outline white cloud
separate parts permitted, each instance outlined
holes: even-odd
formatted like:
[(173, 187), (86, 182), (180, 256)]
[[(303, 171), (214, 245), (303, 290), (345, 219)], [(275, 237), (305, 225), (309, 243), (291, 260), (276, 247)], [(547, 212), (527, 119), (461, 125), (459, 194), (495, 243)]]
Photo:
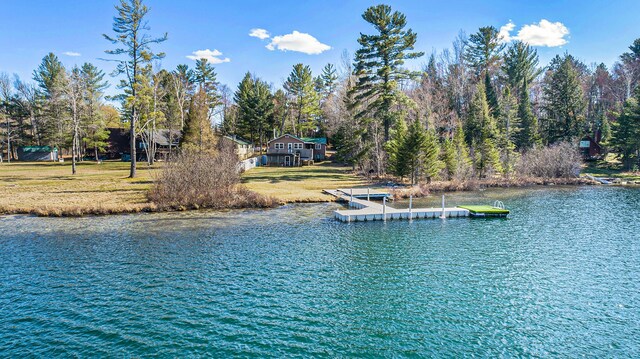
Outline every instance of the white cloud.
[(271, 42), (265, 47), (272, 51), (276, 49), (283, 51), (293, 51), (300, 52), (311, 55), (312, 54), (319, 54), (332, 48), (331, 47), (318, 41), (316, 38), (306, 33), (301, 33), (297, 31), (294, 31), (290, 34), (273, 37)]
[(249, 36), (258, 38), (262, 40), (269, 38), (270, 36), (267, 30), (259, 28), (255, 28), (250, 30)]
[(512, 39), (510, 35), (510, 32), (514, 29), (516, 25), (510, 20), (507, 24), (501, 27), (498, 35), (502, 42), (510, 42)]
[(222, 53), (216, 49), (213, 50), (207, 49), (203, 50), (198, 50), (193, 52), (193, 55), (185, 56), (191, 60), (206, 59), (211, 63), (214, 64), (226, 63), (232, 61), (228, 57), (222, 58)]
[(81, 54), (77, 52), (68, 51), (63, 53), (64, 55), (73, 57), (77, 57), (81, 56)]
[(516, 27), (511, 21), (500, 28), (500, 35), (504, 42), (507, 42), (513, 40), (519, 40), (533, 46), (538, 46), (555, 47), (564, 45), (568, 43), (567, 37), (570, 33), (567, 27), (560, 22), (555, 22), (553, 23), (543, 18), (539, 23), (524, 25), (518, 32), (517, 36), (510, 36), (510, 32)]

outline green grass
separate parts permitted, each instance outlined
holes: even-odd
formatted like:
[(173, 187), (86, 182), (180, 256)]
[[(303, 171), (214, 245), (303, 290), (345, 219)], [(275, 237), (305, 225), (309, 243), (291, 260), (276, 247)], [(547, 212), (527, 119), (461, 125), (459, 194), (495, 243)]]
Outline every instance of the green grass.
[(282, 202), (306, 202), (329, 201), (334, 200), (333, 196), (325, 194), (321, 190), (327, 189), (367, 187), (367, 183), (363, 178), (353, 174), (350, 167), (334, 165), (327, 162), (323, 162), (312, 166), (296, 167), (258, 167), (245, 172), (242, 177), (242, 183), (248, 188), (260, 194), (274, 197)]
[(621, 163), (614, 156), (610, 154), (606, 159), (587, 163), (582, 172), (583, 174), (587, 174), (596, 177), (602, 177), (618, 179), (626, 181), (640, 181), (640, 172), (636, 172), (624, 170)]

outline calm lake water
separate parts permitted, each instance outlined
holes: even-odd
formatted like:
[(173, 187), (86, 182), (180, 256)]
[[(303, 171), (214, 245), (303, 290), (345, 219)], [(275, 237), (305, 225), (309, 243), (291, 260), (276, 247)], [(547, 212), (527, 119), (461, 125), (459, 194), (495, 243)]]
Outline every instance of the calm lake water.
[[(339, 223), (330, 218), (337, 204), (294, 205), (273, 210), (218, 213), (147, 214), (73, 219), (0, 216), (0, 356), (98, 356), (135, 357), (155, 355), (173, 357), (210, 355), (215, 357), (352, 356), (377, 357), (382, 356), (493, 357), (497, 356), (640, 357), (640, 189), (604, 187), (546, 188), (476, 192), (448, 196), (448, 204), (489, 204), (499, 198), (513, 211), (509, 219), (460, 219), (355, 223)], [(422, 204), (439, 205), (440, 198), (422, 200)]]

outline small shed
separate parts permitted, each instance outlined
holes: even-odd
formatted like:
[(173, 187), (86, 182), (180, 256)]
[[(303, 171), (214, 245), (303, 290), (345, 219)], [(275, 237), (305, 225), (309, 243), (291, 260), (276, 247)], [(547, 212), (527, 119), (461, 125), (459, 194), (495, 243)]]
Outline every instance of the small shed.
[(22, 147), (18, 147), (17, 151), (18, 161), (58, 161), (58, 149), (50, 146), (24, 146)]
[(586, 136), (580, 140), (579, 145), (579, 149), (584, 159), (590, 160), (593, 159), (599, 159), (602, 155), (602, 147), (592, 136)]

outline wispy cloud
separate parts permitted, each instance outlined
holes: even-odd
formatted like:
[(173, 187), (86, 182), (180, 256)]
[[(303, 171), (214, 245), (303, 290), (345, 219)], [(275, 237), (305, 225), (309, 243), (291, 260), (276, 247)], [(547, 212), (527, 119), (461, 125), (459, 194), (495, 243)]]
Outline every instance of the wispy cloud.
[(513, 40), (519, 40), (530, 45), (535, 46), (557, 47), (567, 44), (568, 42), (567, 38), (570, 33), (568, 28), (562, 22), (551, 22), (543, 18), (539, 23), (536, 23), (525, 25), (519, 30), (516, 36), (511, 36), (510, 33), (514, 30), (516, 25), (511, 21), (500, 28), (500, 36), (505, 43)]
[(222, 53), (216, 49), (213, 50), (207, 49), (204, 50), (198, 50), (193, 52), (192, 55), (187, 55), (186, 57), (192, 60), (205, 59), (209, 62), (213, 64), (218, 64), (232, 61), (227, 57), (222, 57)]
[(81, 56), (81, 54), (77, 52), (69, 51), (63, 53), (64, 55), (73, 57), (77, 57)]
[(311, 55), (319, 54), (330, 49), (330, 46), (322, 43), (309, 34), (296, 31), (294, 31), (290, 34), (278, 36), (274, 36), (266, 47), (268, 49), (272, 51), (277, 49), (283, 51), (293, 51), (300, 52)]
[(259, 28), (253, 28), (255, 29), (251, 29), (249, 33), (249, 36), (258, 38), (262, 40), (269, 38), (270, 36), (267, 30)]

